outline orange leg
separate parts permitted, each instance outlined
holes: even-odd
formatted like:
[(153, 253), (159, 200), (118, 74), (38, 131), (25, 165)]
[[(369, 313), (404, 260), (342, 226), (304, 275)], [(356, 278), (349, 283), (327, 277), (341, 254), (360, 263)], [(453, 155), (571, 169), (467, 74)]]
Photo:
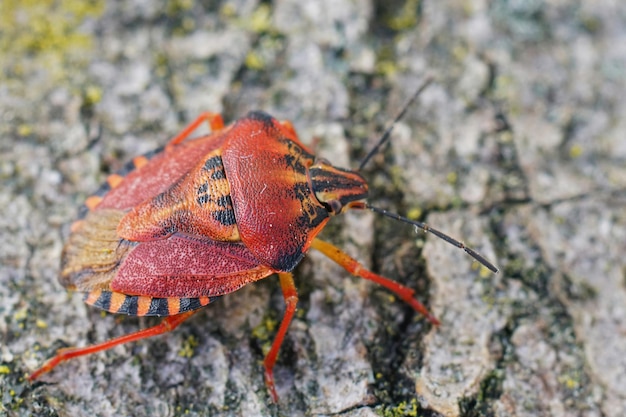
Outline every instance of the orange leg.
[(208, 122), (210, 127), (212, 131), (216, 131), (221, 129), (225, 126), (221, 115), (217, 113), (205, 112), (200, 114), (197, 118), (168, 143), (168, 147), (175, 145), (183, 141), (196, 129), (204, 122)]
[(292, 273), (278, 273), (282, 290), (286, 305), (283, 318), (270, 350), (267, 354), (264, 360), (266, 384), (274, 402), (278, 403), (278, 397), (275, 389), (273, 373), (273, 368), (276, 362), (277, 356), (289, 326), (295, 313), (298, 299), (297, 291), (294, 282)]
[(440, 324), (438, 320), (426, 309), (426, 307), (414, 298), (415, 291), (394, 281), (374, 273), (366, 269), (357, 261), (333, 245), (317, 238), (313, 240), (311, 247), (315, 248), (344, 268), (353, 275), (372, 281), (390, 290), (417, 311), (422, 314), (432, 323), (436, 325)]
[(50, 359), (41, 367), (32, 373), (28, 378), (29, 382), (35, 380), (43, 374), (50, 371), (61, 363), (70, 359), (106, 350), (122, 344), (162, 334), (170, 331), (174, 329), (199, 310), (182, 313), (178, 315), (166, 317), (161, 323), (155, 326), (130, 334), (109, 340), (102, 343), (80, 348), (63, 348), (58, 350), (56, 355)]

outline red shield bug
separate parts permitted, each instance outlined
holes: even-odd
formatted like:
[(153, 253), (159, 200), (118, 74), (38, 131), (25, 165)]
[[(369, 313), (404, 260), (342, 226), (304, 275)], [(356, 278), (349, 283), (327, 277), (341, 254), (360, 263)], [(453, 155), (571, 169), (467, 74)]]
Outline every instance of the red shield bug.
[[(461, 248), (492, 271), (498, 270), (474, 250), (423, 223), (415, 222), (372, 206), (362, 201), (368, 196), (368, 184), (358, 172), (338, 168), (315, 156), (300, 140), (290, 122), (280, 122), (263, 112), (253, 112), (225, 127), (221, 115), (205, 112), (161, 149), (133, 159), (121, 173), (110, 175), (95, 195), (86, 200), (62, 253), (60, 281), (66, 288), (82, 292), (86, 303), (109, 312), (140, 316), (164, 316), (164, 320), (156, 326), (88, 347), (63, 349), (28, 377), (31, 381), (69, 359), (108, 349), (117, 345), (169, 332), (212, 301), (245, 285), (274, 274), (278, 275), (286, 306), (282, 322), (264, 362), (266, 383), (273, 400), (277, 401), (273, 378), (273, 367), (287, 330), (296, 310), (298, 298), (292, 272), (310, 248), (318, 250), (354, 275), (381, 284), (434, 323), (439, 323), (415, 297), (412, 289), (370, 271), (335, 246), (316, 237), (331, 217), (352, 209), (368, 209), (421, 228)], [(416, 92), (361, 164), (360, 170), (389, 137), (391, 129), (430, 81), (426, 81)], [(209, 123), (213, 133), (194, 139), (187, 139), (204, 121)]]

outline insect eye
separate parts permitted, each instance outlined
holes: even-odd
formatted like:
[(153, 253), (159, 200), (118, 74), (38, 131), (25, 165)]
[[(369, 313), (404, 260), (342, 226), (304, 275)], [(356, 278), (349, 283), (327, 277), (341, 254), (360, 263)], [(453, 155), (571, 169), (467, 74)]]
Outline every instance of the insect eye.
[(343, 207), (342, 203), (338, 200), (332, 200), (325, 202), (326, 209), (328, 210), (330, 214), (335, 215), (341, 213)]

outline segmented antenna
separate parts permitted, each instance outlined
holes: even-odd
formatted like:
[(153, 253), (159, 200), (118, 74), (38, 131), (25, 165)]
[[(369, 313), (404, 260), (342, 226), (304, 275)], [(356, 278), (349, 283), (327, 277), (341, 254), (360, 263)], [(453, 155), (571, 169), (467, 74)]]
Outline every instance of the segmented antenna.
[[(422, 222), (414, 221), (383, 209), (372, 206), (366, 203), (357, 204), (353, 203), (351, 208), (366, 208), (372, 211), (405, 223), (410, 224), (421, 229), (425, 232), (429, 232), (443, 240), (463, 250), (474, 259), (494, 273), (498, 273), (498, 268), (475, 250), (467, 246), (462, 242)], [(389, 139), (394, 126), (403, 118), (408, 108), (414, 103), (417, 98), (433, 81), (433, 77), (429, 76), (414, 93), (394, 119), (389, 127), (384, 132), (376, 144), (363, 160), (358, 169), (362, 170), (369, 161)]]
[(397, 123), (399, 121), (403, 118), (407, 110), (414, 102), (423, 91), (431, 84), (433, 80), (433, 76), (428, 76), (426, 79), (404, 106), (394, 119), (389, 127), (385, 130), (383, 134), (377, 143), (366, 156), (361, 163), (359, 167), (360, 172), (364, 167), (375, 154), (378, 153), (380, 148), (389, 140), (391, 132)]
[(442, 232), (437, 229), (433, 228), (427, 224), (422, 222), (414, 221), (383, 209), (372, 206), (368, 204), (365, 204), (365, 208), (375, 212), (402, 222), (410, 224), (424, 230), (424, 232), (429, 232), (447, 242), (465, 251), (470, 256), (490, 270), (495, 273), (499, 271), (497, 267), (490, 262), (484, 257), (472, 248), (468, 247), (463, 243)]

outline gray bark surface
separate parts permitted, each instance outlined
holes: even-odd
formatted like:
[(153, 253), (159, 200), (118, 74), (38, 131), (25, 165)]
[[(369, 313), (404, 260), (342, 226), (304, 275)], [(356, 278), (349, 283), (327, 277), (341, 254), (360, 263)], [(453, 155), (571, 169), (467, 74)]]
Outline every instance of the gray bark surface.
[[(275, 1), (240, 0), (204, 2), (127, 0), (116, 2), (71, 2), (26, 6), (5, 2), (0, 28), (0, 415), (19, 416), (442, 416), (625, 416), (626, 408), (626, 5), (620, 2), (512, 1)], [(355, 168), (393, 117), (429, 73), (436, 78), (394, 130), (390, 145), (363, 170), (371, 185), (371, 204), (422, 220), (472, 246), (502, 268), (499, 274), (488, 273), (463, 252), (407, 225), (369, 213), (349, 213), (333, 219), (322, 235), (373, 270), (413, 288), (442, 323), (436, 328), (384, 289), (350, 275), (314, 250), (295, 271), (301, 302), (274, 370), (280, 403), (272, 404), (263, 380), (263, 355), (270, 345), (284, 306), (276, 276), (222, 298), (171, 333), (65, 363), (32, 385), (24, 378), (61, 347), (91, 344), (156, 324), (158, 320), (105, 315), (83, 304), (79, 294), (68, 294), (57, 282), (60, 252), (79, 205), (112, 173), (134, 157), (161, 146), (202, 111), (222, 112), (228, 123), (256, 108), (293, 122), (302, 140), (337, 166)]]

